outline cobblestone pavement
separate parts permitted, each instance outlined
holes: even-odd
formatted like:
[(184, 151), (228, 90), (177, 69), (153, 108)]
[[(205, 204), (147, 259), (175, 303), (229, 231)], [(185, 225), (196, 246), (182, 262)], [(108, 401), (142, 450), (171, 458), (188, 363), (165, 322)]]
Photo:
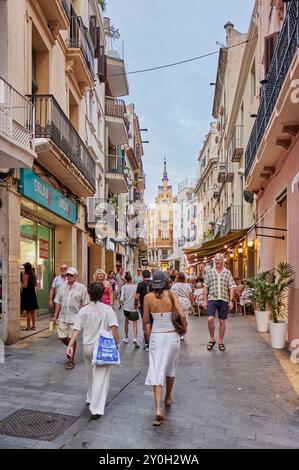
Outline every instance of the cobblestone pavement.
[(132, 344), (124, 345), (122, 353), (122, 366), (112, 370), (112, 380), (105, 415), (98, 421), (90, 421), (89, 412), (85, 404), (85, 375), (81, 346), (77, 358), (77, 365), (73, 371), (66, 371), (64, 367), (65, 357), (64, 348), (54, 333), (47, 331), (23, 340), (18, 344), (6, 348), (6, 364), (0, 364), (0, 421), (21, 408), (67, 414), (77, 416), (78, 420), (53, 442), (47, 442), (0, 435), (0, 448), (63, 448), (124, 449), (137, 448), (146, 449), (256, 448), (299, 448), (299, 407), (298, 397), (270, 347), (256, 331), (252, 323), (243, 317), (229, 318), (226, 340), (227, 351), (223, 354), (216, 348), (210, 353), (205, 349), (208, 339), (206, 318), (191, 318), (189, 332), (182, 346), (175, 387), (173, 408), (167, 414), (167, 421), (159, 428), (153, 428), (154, 404), (152, 389), (144, 385), (149, 354), (142, 350), (135, 350)]

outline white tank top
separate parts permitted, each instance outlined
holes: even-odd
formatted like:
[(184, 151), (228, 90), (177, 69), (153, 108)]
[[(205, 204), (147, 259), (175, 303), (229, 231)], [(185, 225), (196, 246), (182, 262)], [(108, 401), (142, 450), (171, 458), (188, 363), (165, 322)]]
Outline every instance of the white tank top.
[(175, 330), (171, 319), (172, 317), (172, 312), (167, 312), (165, 313), (152, 313), (153, 318), (153, 322), (152, 333), (163, 333), (174, 332)]

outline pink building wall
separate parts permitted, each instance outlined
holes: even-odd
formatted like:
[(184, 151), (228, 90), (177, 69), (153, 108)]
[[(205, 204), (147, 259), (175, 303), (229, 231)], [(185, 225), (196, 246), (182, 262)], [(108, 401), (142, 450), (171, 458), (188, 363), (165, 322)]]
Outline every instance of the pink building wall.
[(259, 271), (262, 272), (271, 269), (280, 261), (285, 261), (281, 257), (283, 250), (283, 244), (286, 244), (286, 259), (293, 267), (296, 273), (295, 282), (295, 286), (290, 293), (289, 314), (289, 328), (288, 341), (299, 338), (299, 185), (296, 185), (294, 194), (292, 194), (292, 183), (295, 176), (299, 171), (299, 137), (298, 135), (287, 155), (282, 161), (278, 163), (276, 173), (270, 181), (258, 203), (258, 217), (268, 212), (261, 224), (265, 226), (283, 228), (279, 227), (281, 220), (277, 220), (277, 210), (276, 197), (287, 187), (287, 233), (271, 231), (260, 231), (260, 233), (271, 235), (286, 236), (285, 242), (269, 238), (261, 238)]

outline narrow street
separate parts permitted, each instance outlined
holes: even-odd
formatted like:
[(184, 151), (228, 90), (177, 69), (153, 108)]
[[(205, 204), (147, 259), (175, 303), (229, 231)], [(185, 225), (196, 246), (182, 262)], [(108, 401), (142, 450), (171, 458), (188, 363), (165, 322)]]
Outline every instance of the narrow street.
[(0, 435), (0, 448), (126, 449), (139, 448), (143, 449), (260, 448), (299, 448), (299, 405), (298, 396), (270, 347), (256, 331), (251, 318), (238, 317), (229, 319), (226, 341), (227, 351), (222, 354), (216, 347), (211, 354), (206, 351), (207, 337), (207, 318), (191, 318), (188, 334), (182, 348), (174, 394), (173, 408), (167, 414), (167, 422), (159, 428), (153, 428), (154, 407), (152, 390), (144, 385), (147, 369), (148, 353), (142, 350), (134, 350), (132, 343), (124, 345), (121, 356), (122, 366), (112, 370), (112, 380), (105, 415), (98, 421), (90, 421), (88, 409), (85, 405), (85, 373), (80, 346), (75, 369), (67, 373), (64, 368), (64, 350), (55, 333), (47, 331), (23, 340), (16, 344), (6, 348), (6, 363), (0, 365), (0, 393), (5, 399), (0, 401), (0, 421), (20, 409), (27, 409), (72, 415), (78, 418), (61, 436), (50, 442)]

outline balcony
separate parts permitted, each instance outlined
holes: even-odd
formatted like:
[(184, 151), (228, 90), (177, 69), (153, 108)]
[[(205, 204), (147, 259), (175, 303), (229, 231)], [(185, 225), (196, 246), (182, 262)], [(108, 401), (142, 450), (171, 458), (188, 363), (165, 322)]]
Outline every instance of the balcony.
[(115, 237), (116, 233), (116, 209), (115, 205), (108, 202), (104, 199), (100, 198), (87, 198), (87, 221), (89, 228), (92, 228), (96, 230), (97, 239), (108, 237)]
[(227, 213), (225, 219), (225, 234), (227, 234), (233, 231), (238, 231), (243, 229), (243, 210), (242, 206), (232, 206), (228, 208)]
[(247, 187), (251, 191), (260, 189), (264, 182), (265, 168), (275, 168), (282, 151), (281, 147), (288, 148), (291, 144), (291, 139), (297, 132), (299, 122), (298, 111), (298, 105), (292, 97), (295, 85), (299, 75), (299, 0), (293, 0), (288, 3), (286, 15), (277, 43), (267, 79), (262, 91), (260, 104), (255, 122), (246, 151), (246, 169)]
[(32, 103), (23, 96), (9, 84), (0, 77), (0, 168), (32, 168), (33, 162), (36, 155), (34, 151), (34, 141), (33, 136), (34, 132), (33, 117), (33, 108)]
[(126, 106), (124, 101), (122, 100), (115, 99), (111, 97), (106, 97), (105, 102), (105, 106), (106, 122), (109, 132), (109, 138), (112, 145), (121, 145), (128, 144), (128, 136), (129, 124), (127, 116)]
[(213, 190), (213, 199), (219, 200), (221, 195), (220, 188), (217, 184)]
[(114, 97), (118, 97), (125, 96), (129, 95), (129, 87), (126, 72), (124, 58), (124, 42), (120, 39), (116, 37), (112, 37), (109, 33), (106, 35), (107, 45), (107, 77), (111, 92)]
[[(37, 146), (38, 161), (69, 188), (77, 194), (84, 197), (90, 196), (94, 195), (96, 166), (95, 161), (69, 119), (62, 110), (53, 95), (33, 95), (31, 98), (33, 102), (35, 110), (35, 132), (36, 138), (40, 139)], [(44, 143), (45, 138), (48, 142)]]
[(217, 170), (218, 178), (218, 180), (217, 178), (218, 183), (225, 183), (226, 179), (226, 163), (224, 162), (220, 162), (219, 161)]
[(232, 139), (231, 144), (230, 152), (231, 156), (231, 161), (235, 163), (239, 163), (241, 160), (244, 152), (243, 139), (243, 126), (239, 125), (238, 124), (235, 128)]
[(112, 193), (115, 194), (128, 193), (129, 189), (126, 178), (125, 174), (125, 170), (126, 166), (125, 158), (121, 156), (112, 155), (108, 155), (106, 161), (106, 180)]
[(56, 39), (59, 31), (62, 30), (67, 30), (69, 27), (69, 20), (70, 14), (68, 14), (68, 8), (70, 8), (70, 0), (41, 0), (34, 2), (34, 6), (38, 3), (39, 8), (41, 9), (47, 22), (49, 28), (54, 38)]
[(75, 77), (82, 95), (86, 88), (92, 87), (94, 80), (94, 56), (95, 52), (91, 37), (88, 31), (85, 27), (81, 17), (75, 16), (70, 16), (70, 24), (69, 35), (66, 43), (68, 48), (67, 55), (67, 72)]
[(226, 162), (226, 166), (225, 181), (226, 183), (230, 183), (232, 182), (234, 177), (234, 173), (233, 164), (229, 158), (228, 158)]

